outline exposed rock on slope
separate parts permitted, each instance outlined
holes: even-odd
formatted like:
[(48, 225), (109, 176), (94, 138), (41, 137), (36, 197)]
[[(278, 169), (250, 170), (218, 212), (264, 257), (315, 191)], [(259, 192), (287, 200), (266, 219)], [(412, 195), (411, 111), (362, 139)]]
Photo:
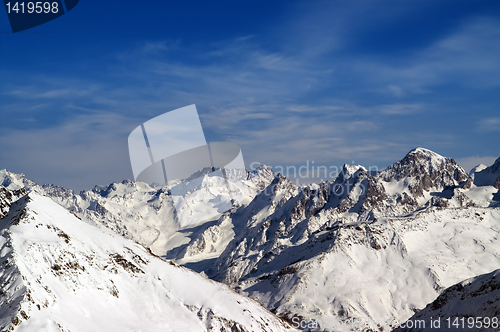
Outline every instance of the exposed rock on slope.
[[(396, 181), (405, 181), (404, 184), (413, 195), (418, 198), (424, 196), (424, 192), (439, 191), (452, 187), (456, 187), (462, 184), (464, 186), (469, 179), (467, 173), (453, 159), (444, 157), (432, 151), (420, 147), (409, 152), (402, 160), (397, 162), (381, 172), (378, 177), (387, 182)], [(466, 185), (470, 188), (470, 182)]]
[[(109, 230), (133, 240), (149, 248), (156, 254), (173, 258), (181, 259), (188, 253), (186, 257), (188, 261), (195, 256), (204, 259), (211, 255), (219, 255), (233, 236), (231, 218), (225, 224), (218, 213), (217, 202), (228, 196), (226, 184), (220, 185), (215, 178), (207, 176), (191, 181), (191, 191), (185, 198), (186, 203), (185, 215), (198, 214), (202, 216), (196, 225), (185, 227), (176, 219), (172, 197), (168, 187), (158, 188), (145, 183), (126, 180), (120, 183), (113, 183), (107, 186), (97, 186), (92, 190), (76, 193), (68, 189), (51, 185), (40, 186), (20, 175), (3, 170), (0, 174), (0, 182), (12, 190), (29, 189), (47, 195), (88, 223)], [(263, 166), (249, 173), (242, 179), (240, 175), (231, 181), (232, 191), (237, 193), (239, 200), (235, 205), (249, 203), (255, 195), (272, 181), (274, 174), (269, 167)], [(212, 232), (215, 227), (219, 234), (215, 250), (209, 254), (200, 249), (197, 254), (197, 248), (200, 243), (199, 238), (208, 237), (204, 232)], [(193, 249), (186, 248), (189, 244)]]
[(473, 205), (470, 201), (462, 192), (456, 189), (468, 189), (472, 186), (472, 181), (462, 167), (456, 163), (453, 159), (444, 157), (427, 149), (418, 148), (409, 152), (402, 160), (397, 162), (381, 172), (376, 177), (381, 180), (389, 196), (388, 203), (394, 202), (400, 205), (399, 211), (392, 209), (390, 215), (407, 212), (408, 213), (413, 211), (417, 208), (426, 204), (441, 206), (462, 206)]

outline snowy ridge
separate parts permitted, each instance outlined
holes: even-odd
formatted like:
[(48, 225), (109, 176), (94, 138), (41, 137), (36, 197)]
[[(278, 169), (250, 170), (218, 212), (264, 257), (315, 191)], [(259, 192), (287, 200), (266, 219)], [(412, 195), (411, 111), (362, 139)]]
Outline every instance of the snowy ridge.
[(0, 219), (7, 215), (10, 209), (12, 203), (16, 201), (18, 199), (23, 196), (27, 193), (26, 189), (22, 188), (12, 191), (0, 186)]
[(2, 331), (200, 331), (222, 330), (253, 331), (283, 331), (290, 330), (287, 324), (275, 317), (254, 301), (238, 295), (223, 285), (218, 284), (179, 266), (172, 264), (150, 254), (142, 247), (127, 239), (98, 229), (81, 221), (49, 198), (32, 193), (13, 203), (8, 215), (0, 221), (0, 260), (4, 267), (0, 273), (2, 289), (0, 300), (0, 325)]
[(496, 221), (500, 219), (500, 209), (465, 209), (445, 210), (434, 208), (410, 217), (334, 226), (312, 234), (306, 241), (289, 245), (293, 237), (278, 236), (272, 232), (279, 232), (279, 225), (255, 228), (239, 242), (233, 241), (218, 261), (218, 273), (212, 276), (231, 285), (241, 293), (257, 299), (272, 311), (292, 322), (298, 318), (339, 324), (345, 320), (369, 318), (374, 321), (382, 320), (402, 322), (437, 296), (442, 289), (474, 273), (484, 273), (498, 266), (500, 257), (494, 249), (499, 247), (499, 229)]
[(453, 159), (444, 157), (432, 151), (421, 148), (418, 148), (411, 151), (401, 160), (379, 173), (377, 176), (382, 182), (388, 193), (396, 199), (405, 199), (410, 201), (414, 205), (421, 205), (435, 196), (437, 200), (439, 197), (451, 198), (454, 194), (453, 189), (458, 188), (463, 188), (467, 189), (471, 187), (472, 181), (462, 167), (456, 163)]
[(0, 186), (10, 190), (15, 190), (23, 188), (25, 189), (29, 189), (38, 185), (35, 182), (28, 180), (24, 174), (16, 174), (9, 171), (5, 169), (0, 170)]

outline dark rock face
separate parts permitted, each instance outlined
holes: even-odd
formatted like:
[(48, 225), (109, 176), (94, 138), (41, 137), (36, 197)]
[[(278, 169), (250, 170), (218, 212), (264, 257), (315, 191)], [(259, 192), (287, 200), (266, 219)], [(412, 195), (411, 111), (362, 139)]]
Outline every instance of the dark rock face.
[(500, 189), (500, 175), (496, 180), (494, 184), (493, 185), (496, 189)]
[(362, 207), (362, 211), (367, 211), (376, 209), (381, 206), (382, 206), (387, 197), (384, 186), (381, 183), (377, 182), (375, 178), (371, 176), (367, 176), (367, 187), (366, 196), (363, 203)]
[(492, 173), (496, 174), (500, 174), (500, 156), (494, 163), (491, 167), (491, 169)]
[(12, 203), (16, 201), (21, 197), (26, 195), (27, 194), (27, 190), (23, 188), (16, 190), (11, 191), (3, 187), (0, 187), (0, 219), (1, 219), (7, 215), (10, 209)]
[[(452, 159), (443, 157), (431, 151), (419, 148), (408, 153), (403, 159), (376, 175), (370, 175), (362, 166), (344, 165), (342, 172), (334, 182), (323, 182), (319, 186), (300, 187), (278, 174), (268, 187), (253, 200), (247, 207), (243, 207), (237, 214), (251, 216), (244, 231), (233, 239), (208, 273), (214, 279), (228, 283), (235, 283), (255, 276), (256, 271), (272, 270), (269, 266), (276, 265), (275, 271), (308, 260), (310, 253), (318, 254), (330, 250), (335, 246), (344, 243), (362, 243), (378, 251), (391, 243), (389, 233), (384, 225), (374, 226), (379, 217), (403, 216), (418, 209), (431, 206), (439, 208), (454, 206), (471, 206), (472, 202), (460, 190), (472, 186), (472, 180), (461, 167)], [(386, 183), (401, 181), (402, 185), (395, 190), (387, 191), (392, 187)], [(360, 226), (348, 226), (352, 223)], [(296, 251), (291, 250), (297, 244)]]

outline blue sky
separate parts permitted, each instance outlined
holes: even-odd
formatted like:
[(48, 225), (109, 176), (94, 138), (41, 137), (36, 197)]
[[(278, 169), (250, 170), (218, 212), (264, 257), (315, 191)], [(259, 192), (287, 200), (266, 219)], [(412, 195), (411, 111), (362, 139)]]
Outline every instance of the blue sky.
[(5, 10), (0, 15), (0, 169), (6, 168), (41, 183), (53, 183), (79, 190), (132, 177), (127, 145), (127, 135), (141, 123), (170, 110), (192, 104), (197, 105), (207, 140), (233, 142), (240, 145), (248, 168), (253, 161), (276, 166), (303, 165), (308, 161), (327, 166), (352, 163), (383, 168), (400, 159), (411, 149), (422, 146), (457, 160), (467, 169), (480, 162), (491, 164), (500, 154), (500, 4), (495, 1), (207, 1), (153, 1), (148, 3), (82, 0), (72, 11), (49, 23), (15, 34), (11, 32)]

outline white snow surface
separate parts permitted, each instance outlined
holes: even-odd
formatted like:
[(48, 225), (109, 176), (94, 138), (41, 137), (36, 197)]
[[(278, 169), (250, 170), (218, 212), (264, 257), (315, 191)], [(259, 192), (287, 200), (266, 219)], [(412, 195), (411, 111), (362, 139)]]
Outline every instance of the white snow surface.
[(75, 216), (49, 198), (33, 192), (12, 204), (6, 217), (0, 220), (0, 260), (3, 267), (0, 273), (1, 294), (0, 299), (0, 325), (2, 331), (45, 332), (76, 331), (142, 331), (210, 331), (214, 330), (261, 331), (285, 331), (290, 330), (286, 323), (267, 311), (255, 301), (237, 294), (224, 285), (209, 280), (200, 275), (150, 254), (141, 246), (132, 241), (82, 222)]
[[(323, 331), (361, 331), (365, 328), (377, 329), (376, 321), (393, 322), (382, 326), (383, 330), (388, 331), (403, 322), (436, 298), (443, 289), (463, 279), (498, 268), (500, 264), (500, 244), (499, 240), (500, 212), (495, 196), (499, 189), (475, 186), (465, 172), (455, 161), (417, 148), (400, 161), (375, 176), (371, 176), (361, 167), (345, 166), (345, 170), (334, 183), (325, 183), (313, 188), (298, 188), (285, 178), (279, 178), (272, 183), (274, 190), (268, 195), (259, 194), (248, 206), (241, 208), (230, 215), (234, 225), (244, 225), (212, 267), (206, 271), (210, 277), (228, 284), (241, 293), (257, 299), (269, 309), (292, 322), (311, 323), (303, 325)], [(346, 324), (353, 320), (359, 325)], [(365, 327), (358, 324), (369, 321)]]
[[(219, 261), (227, 260), (232, 267), (225, 279), (217, 278), (230, 284), (241, 293), (256, 299), (277, 314), (287, 318), (292, 322), (299, 317), (304, 320), (321, 322), (321, 327), (328, 331), (350, 331), (352, 326), (346, 322), (353, 320), (360, 324), (365, 320), (371, 321), (403, 322), (438, 296), (441, 290), (465, 278), (490, 271), (500, 266), (500, 209), (474, 208), (445, 210), (432, 208), (409, 217), (383, 219), (373, 222), (347, 225), (314, 234), (307, 242), (281, 248), (276, 245), (269, 251), (277, 256), (269, 255), (267, 260), (264, 251), (256, 250), (246, 255), (247, 259), (243, 260), (223, 255)], [(231, 282), (231, 277), (240, 273), (244, 270), (243, 277)], [(384, 326), (384, 331), (389, 331), (398, 324)], [(260, 233), (249, 235), (247, 240), (252, 237), (259, 239)], [(237, 255), (241, 255), (242, 249), (236, 249)]]

